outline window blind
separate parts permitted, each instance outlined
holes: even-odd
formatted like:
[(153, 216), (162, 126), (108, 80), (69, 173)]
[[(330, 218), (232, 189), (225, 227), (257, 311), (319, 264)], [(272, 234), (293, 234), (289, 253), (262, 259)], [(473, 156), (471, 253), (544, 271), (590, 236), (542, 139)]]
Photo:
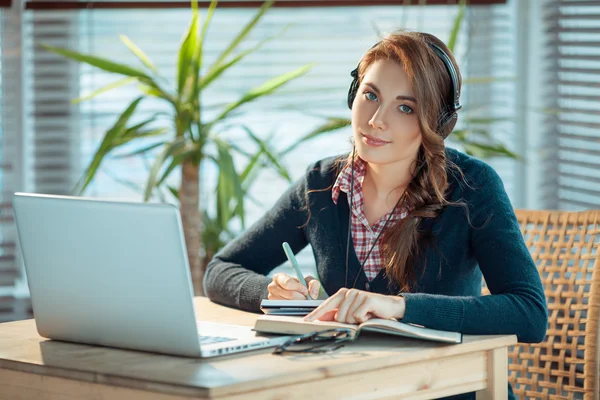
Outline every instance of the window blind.
[(561, 0), (548, 2), (545, 6), (545, 21), (547, 36), (547, 56), (546, 60), (547, 76), (547, 104), (548, 112), (544, 128), (546, 135), (544, 153), (543, 189), (546, 202), (545, 208), (580, 210), (600, 207), (600, 1), (573, 1)]
[(17, 244), (17, 236), (11, 204), (13, 192), (20, 189), (22, 173), (22, 146), (20, 133), (22, 129), (20, 110), (21, 98), (20, 59), (18, 55), (20, 44), (20, 28), (18, 22), (18, 16), (8, 8), (1, 8), (0, 14), (0, 103), (2, 108), (0, 115), (0, 260), (0, 322), (18, 317), (15, 313), (15, 306), (14, 287), (20, 275), (20, 267)]
[[(276, 94), (249, 105), (234, 122), (245, 124), (262, 137), (273, 133), (277, 139), (277, 147), (281, 149), (322, 122), (313, 115), (349, 117), (350, 113), (345, 104), (345, 98), (350, 79), (349, 72), (356, 66), (361, 54), (377, 40), (376, 29), (383, 32), (392, 30), (402, 24), (411, 29), (424, 29), (435, 26), (432, 32), (446, 39), (452, 27), (452, 19), (446, 16), (456, 14), (456, 7), (437, 7), (427, 10), (417, 7), (404, 9), (397, 7), (370, 7), (366, 8), (330, 9), (301, 8), (292, 10), (272, 9), (256, 28), (245, 45), (249, 47), (262, 38), (275, 34), (292, 22), (285, 35), (267, 44), (262, 51), (251, 56), (206, 91), (202, 99), (209, 118), (217, 111), (216, 106), (232, 101), (245, 91), (274, 76), (310, 62), (316, 63), (313, 70), (306, 76), (288, 85)], [(120, 46), (117, 38), (122, 32), (139, 45), (168, 77), (174, 77), (175, 50), (190, 14), (185, 10), (139, 11), (133, 13), (120, 13), (110, 10), (78, 11), (80, 35), (79, 50), (104, 55), (132, 63), (136, 62), (124, 46)], [(81, 143), (81, 164), (86, 165), (104, 131), (114, 120), (117, 114), (136, 94), (127, 87), (80, 105)], [(140, 195), (130, 188), (133, 184), (141, 187), (147, 174), (143, 159), (109, 160), (91, 189), (90, 194), (103, 197), (140, 199)], [(301, 176), (309, 163), (323, 157), (348, 151), (350, 131), (346, 129), (301, 146), (284, 161), (294, 178)], [(220, 9), (215, 15), (206, 42), (206, 66), (210, 64), (237, 32), (232, 26), (242, 27), (255, 11), (244, 9)], [(265, 171), (252, 189), (251, 196), (258, 200), (258, 204), (249, 203), (247, 209), (248, 224), (254, 221), (275, 202), (288, 185), (271, 171)], [(107, 74), (81, 66), (81, 93), (86, 94), (111, 80)], [(202, 176), (203, 187), (201, 204), (209, 210), (214, 210), (215, 171), (207, 164)], [(246, 146), (253, 146), (240, 131), (229, 131), (228, 136)], [(143, 105), (146, 115), (163, 110), (158, 103), (149, 102)], [(299, 256), (301, 264), (312, 265), (312, 254), (309, 249)], [(457, 51), (459, 57), (465, 53), (465, 41), (463, 32)], [(115, 184), (114, 176), (128, 180), (130, 185)], [(159, 41), (153, 28), (160, 21), (162, 27)], [(180, 178), (175, 174), (171, 182), (176, 185)]]
[[(467, 55), (457, 61), (462, 62), (464, 86), (463, 91), (464, 110), (459, 115), (459, 123), (456, 129), (467, 128), (474, 131), (480, 130), (487, 131), (495, 141), (503, 143), (511, 151), (519, 154), (515, 139), (515, 101), (518, 78), (517, 74), (516, 33), (516, 1), (510, 1), (506, 5), (487, 7), (469, 7), (468, 24), (465, 36)], [(511, 199), (516, 198), (518, 189), (515, 183), (520, 165), (514, 159), (497, 157), (484, 160), (498, 172)], [(486, 143), (485, 139), (478, 137), (479, 143)], [(453, 144), (452, 135), (449, 135), (449, 144)]]
[[(88, 9), (157, 9), (180, 8), (189, 8), (190, 1), (145, 1), (141, 0), (127, 1), (112, 0), (90, 1), (83, 0), (63, 1), (37, 0), (30, 0), (26, 2), (26, 9), (41, 10)], [(426, 3), (428, 5), (446, 5), (457, 4), (459, 1), (439, 0), (429, 0), (425, 1), (419, 0), (278, 0), (274, 6), (285, 8), (313, 7), (317, 8), (330, 7), (393, 6), (402, 6)], [(231, 0), (220, 0), (218, 7), (239, 8), (259, 8), (263, 1), (247, 0), (236, 1)], [(506, 3), (506, 0), (468, 0), (469, 5), (485, 5)], [(207, 8), (211, 1), (198, 1), (200, 8)]]
[(32, 187), (36, 192), (54, 194), (70, 194), (79, 173), (78, 155), (80, 154), (80, 121), (79, 106), (72, 104), (71, 100), (77, 98), (80, 92), (79, 65), (53, 53), (40, 50), (40, 44), (44, 43), (55, 46), (73, 48), (78, 41), (78, 18), (70, 13), (33, 13), (24, 15), (26, 31), (24, 33), (24, 62), (26, 67), (25, 86), (26, 105), (25, 116), (27, 123), (26, 150), (31, 156), (32, 176), (28, 186)]
[[(122, 87), (75, 106), (70, 101), (120, 78), (96, 69), (65, 60), (40, 48), (41, 43), (70, 48), (81, 52), (95, 54), (136, 66), (139, 62), (119, 40), (119, 35), (124, 34), (146, 52), (163, 75), (174, 81), (177, 50), (190, 16), (188, 9), (134, 10), (92, 9), (88, 10), (47, 10), (29, 8), (22, 12), (21, 75), (12, 70), (9, 80), (21, 82), (22, 102), (16, 103), (14, 113), (23, 117), (22, 136), (22, 187), (26, 190), (50, 193), (69, 193), (93, 154), (105, 131), (137, 94), (135, 87)], [(286, 86), (276, 94), (247, 105), (232, 122), (246, 125), (260, 136), (275, 135), (275, 147), (282, 149), (323, 122), (318, 116), (350, 117), (345, 100), (352, 70), (365, 50), (378, 40), (378, 32), (384, 33), (400, 27), (431, 32), (444, 40), (448, 39), (457, 10), (455, 6), (374, 6), (370, 7), (273, 8), (261, 21), (239, 50), (248, 49), (266, 37), (278, 33), (287, 25), (292, 24), (283, 35), (267, 44), (213, 84), (202, 98), (205, 119), (215, 116), (219, 106), (236, 99), (246, 91), (272, 77), (308, 63), (316, 63), (310, 73)], [(510, 18), (510, 3), (500, 5), (471, 7), (463, 24), (455, 52), (464, 75), (493, 75), (513, 61), (503, 42), (514, 39), (506, 25)], [(141, 200), (142, 196), (135, 188), (144, 186), (148, 161), (141, 158), (108, 159), (86, 195), (116, 199)], [(248, 8), (219, 8), (211, 24), (205, 47), (205, 66), (210, 65), (256, 10)], [(284, 161), (294, 179), (301, 176), (311, 161), (350, 150), (350, 130), (345, 130), (308, 142), (289, 155)], [(264, 171), (249, 194), (259, 202), (247, 204), (247, 224), (254, 222), (273, 204), (288, 184), (270, 171)], [(462, 100), (466, 111), (480, 103), (492, 108), (506, 99), (489, 93), (493, 85), (478, 85), (476, 89), (465, 88)], [(202, 174), (202, 206), (212, 210), (214, 205), (215, 172), (208, 163)], [(139, 120), (166, 110), (160, 102), (149, 100), (140, 105)], [(252, 147), (241, 129), (232, 129), (221, 133), (243, 146)], [(309, 248), (298, 257), (305, 266), (313, 265), (312, 257)], [(512, 165), (499, 171), (510, 189)], [(176, 172), (171, 179), (173, 186), (179, 185), (179, 176)], [(174, 202), (167, 192), (164, 200)], [(475, 19), (483, 22), (479, 28), (474, 23)]]

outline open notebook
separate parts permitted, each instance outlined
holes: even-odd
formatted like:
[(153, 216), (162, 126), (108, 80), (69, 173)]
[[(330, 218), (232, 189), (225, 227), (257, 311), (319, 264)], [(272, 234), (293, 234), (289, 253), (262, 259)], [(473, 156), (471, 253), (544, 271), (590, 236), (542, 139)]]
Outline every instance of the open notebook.
[(303, 320), (302, 317), (274, 315), (263, 315), (257, 318), (254, 328), (257, 332), (300, 335), (317, 331), (322, 331), (334, 328), (347, 328), (353, 333), (352, 338), (356, 337), (360, 331), (370, 331), (412, 338), (449, 343), (462, 343), (462, 333), (431, 329), (416, 325), (399, 322), (395, 320), (381, 319), (375, 318), (358, 325), (326, 321), (316, 321), (308, 322)]

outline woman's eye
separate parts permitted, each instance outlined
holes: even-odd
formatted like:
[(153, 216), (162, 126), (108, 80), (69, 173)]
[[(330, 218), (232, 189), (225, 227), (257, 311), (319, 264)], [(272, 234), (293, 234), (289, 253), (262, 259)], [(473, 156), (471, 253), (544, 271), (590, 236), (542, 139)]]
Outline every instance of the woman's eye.
[(400, 106), (399, 105), (399, 110), (404, 113), (408, 114), (412, 114), (414, 112), (412, 108), (404, 104)]
[(377, 96), (372, 92), (368, 91), (364, 93), (366, 94), (365, 95), (366, 99), (371, 101), (375, 101), (377, 100)]

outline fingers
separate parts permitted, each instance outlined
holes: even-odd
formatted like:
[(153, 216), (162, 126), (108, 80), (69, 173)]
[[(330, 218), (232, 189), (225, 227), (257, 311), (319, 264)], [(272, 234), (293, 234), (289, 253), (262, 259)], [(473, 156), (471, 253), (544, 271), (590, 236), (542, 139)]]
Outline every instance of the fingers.
[(335, 320), (335, 316), (337, 313), (337, 309), (334, 309), (334, 310), (327, 312), (320, 317), (319, 316), (319, 321), (337, 321)]
[(344, 300), (340, 303), (338, 307), (338, 311), (334, 319), (339, 322), (355, 323), (353, 315), (348, 313), (351, 308), (352, 312), (357, 306), (354, 305), (355, 302), (362, 303), (362, 299), (360, 295), (360, 291), (356, 289), (351, 289), (346, 291)]
[(345, 288), (341, 288), (337, 293), (330, 297), (326, 300), (318, 307), (310, 313), (304, 317), (304, 320), (309, 321), (313, 321), (322, 317), (326, 314), (338, 308), (339, 304), (345, 299), (345, 293), (349, 290)]
[(279, 273), (274, 275), (272, 282), (268, 286), (269, 296), (268, 294), (268, 299), (273, 300), (306, 300), (309, 290), (296, 279), (282, 273)]
[(373, 316), (372, 312), (373, 304), (369, 296), (369, 293), (355, 289), (350, 289), (342, 288), (334, 295), (329, 298), (320, 306), (303, 318), (307, 321), (321, 320), (324, 321), (336, 321), (344, 323), (350, 323), (354, 324), (361, 323), (369, 319)]
[(297, 292), (286, 291), (280, 288), (274, 288), (276, 289), (272, 291), (270, 290), (268, 295), (268, 299), (271, 300), (306, 300), (305, 296)]
[(354, 322), (359, 324), (366, 321), (372, 317), (371, 313), (372, 309), (371, 303), (368, 296), (362, 296), (358, 295), (348, 311), (348, 317), (351, 317)]
[(308, 284), (308, 291), (311, 299), (317, 299), (319, 296), (321, 286), (320, 282), (313, 277), (312, 276), (308, 276), (307, 275), (306, 280)]
[(308, 294), (308, 289), (303, 285), (296, 279), (288, 275), (281, 273), (277, 273), (273, 278), (277, 285), (283, 289), (289, 291), (295, 291), (300, 293), (306, 297)]

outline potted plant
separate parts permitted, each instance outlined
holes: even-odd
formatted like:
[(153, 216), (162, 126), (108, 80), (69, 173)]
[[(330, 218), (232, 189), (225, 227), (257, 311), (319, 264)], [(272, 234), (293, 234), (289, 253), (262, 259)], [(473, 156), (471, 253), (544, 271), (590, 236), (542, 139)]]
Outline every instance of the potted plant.
[[(156, 142), (136, 150), (128, 155), (138, 155), (153, 151), (157, 154), (150, 168), (144, 192), (144, 201), (149, 200), (156, 188), (165, 185), (166, 180), (174, 170), (181, 167), (181, 183), (179, 188), (173, 190), (178, 197), (195, 295), (202, 295), (203, 265), (201, 258), (201, 233), (202, 217), (200, 209), (200, 167), (207, 156), (205, 150), (207, 145), (214, 145), (218, 150), (218, 157), (213, 157), (219, 172), (218, 202), (222, 202), (223, 215), (219, 215), (223, 223), (232, 216), (226, 213), (230, 203), (235, 202), (234, 212), (243, 212), (244, 180), (236, 171), (233, 161), (233, 153), (237, 152), (255, 160), (255, 165), (271, 165), (285, 178), (287, 173), (279, 164), (276, 157), (271, 154), (267, 143), (247, 129), (248, 136), (259, 146), (259, 153), (251, 155), (229, 142), (222, 134), (229, 117), (243, 105), (275, 92), (278, 88), (308, 72), (311, 66), (307, 65), (271, 79), (259, 86), (251, 89), (236, 101), (226, 105), (216, 117), (210, 120), (204, 119), (200, 99), (201, 94), (210, 84), (214, 85), (222, 74), (274, 37), (265, 39), (251, 49), (234, 54), (238, 46), (247, 36), (275, 1), (265, 1), (255, 15), (223, 51), (216, 61), (201, 74), (203, 63), (203, 46), (207, 30), (217, 5), (217, 0), (211, 1), (203, 24), (199, 23), (198, 2), (193, 0), (191, 4), (192, 18), (179, 49), (176, 83), (174, 91), (164, 87), (163, 78), (148, 56), (124, 35), (120, 39), (140, 61), (144, 68), (139, 68), (96, 56), (45, 45), (46, 49), (71, 59), (120, 75), (124, 78), (87, 96), (83, 100), (91, 98), (114, 88), (137, 82), (140, 94), (121, 114), (111, 128), (107, 130), (83, 176), (75, 189), (77, 193), (82, 194), (93, 179), (106, 156), (122, 146), (136, 142), (143, 143), (150, 137), (156, 138)], [(141, 102), (148, 97), (156, 98), (169, 105), (171, 125), (156, 127), (156, 117), (152, 117), (141, 122), (131, 123)]]

